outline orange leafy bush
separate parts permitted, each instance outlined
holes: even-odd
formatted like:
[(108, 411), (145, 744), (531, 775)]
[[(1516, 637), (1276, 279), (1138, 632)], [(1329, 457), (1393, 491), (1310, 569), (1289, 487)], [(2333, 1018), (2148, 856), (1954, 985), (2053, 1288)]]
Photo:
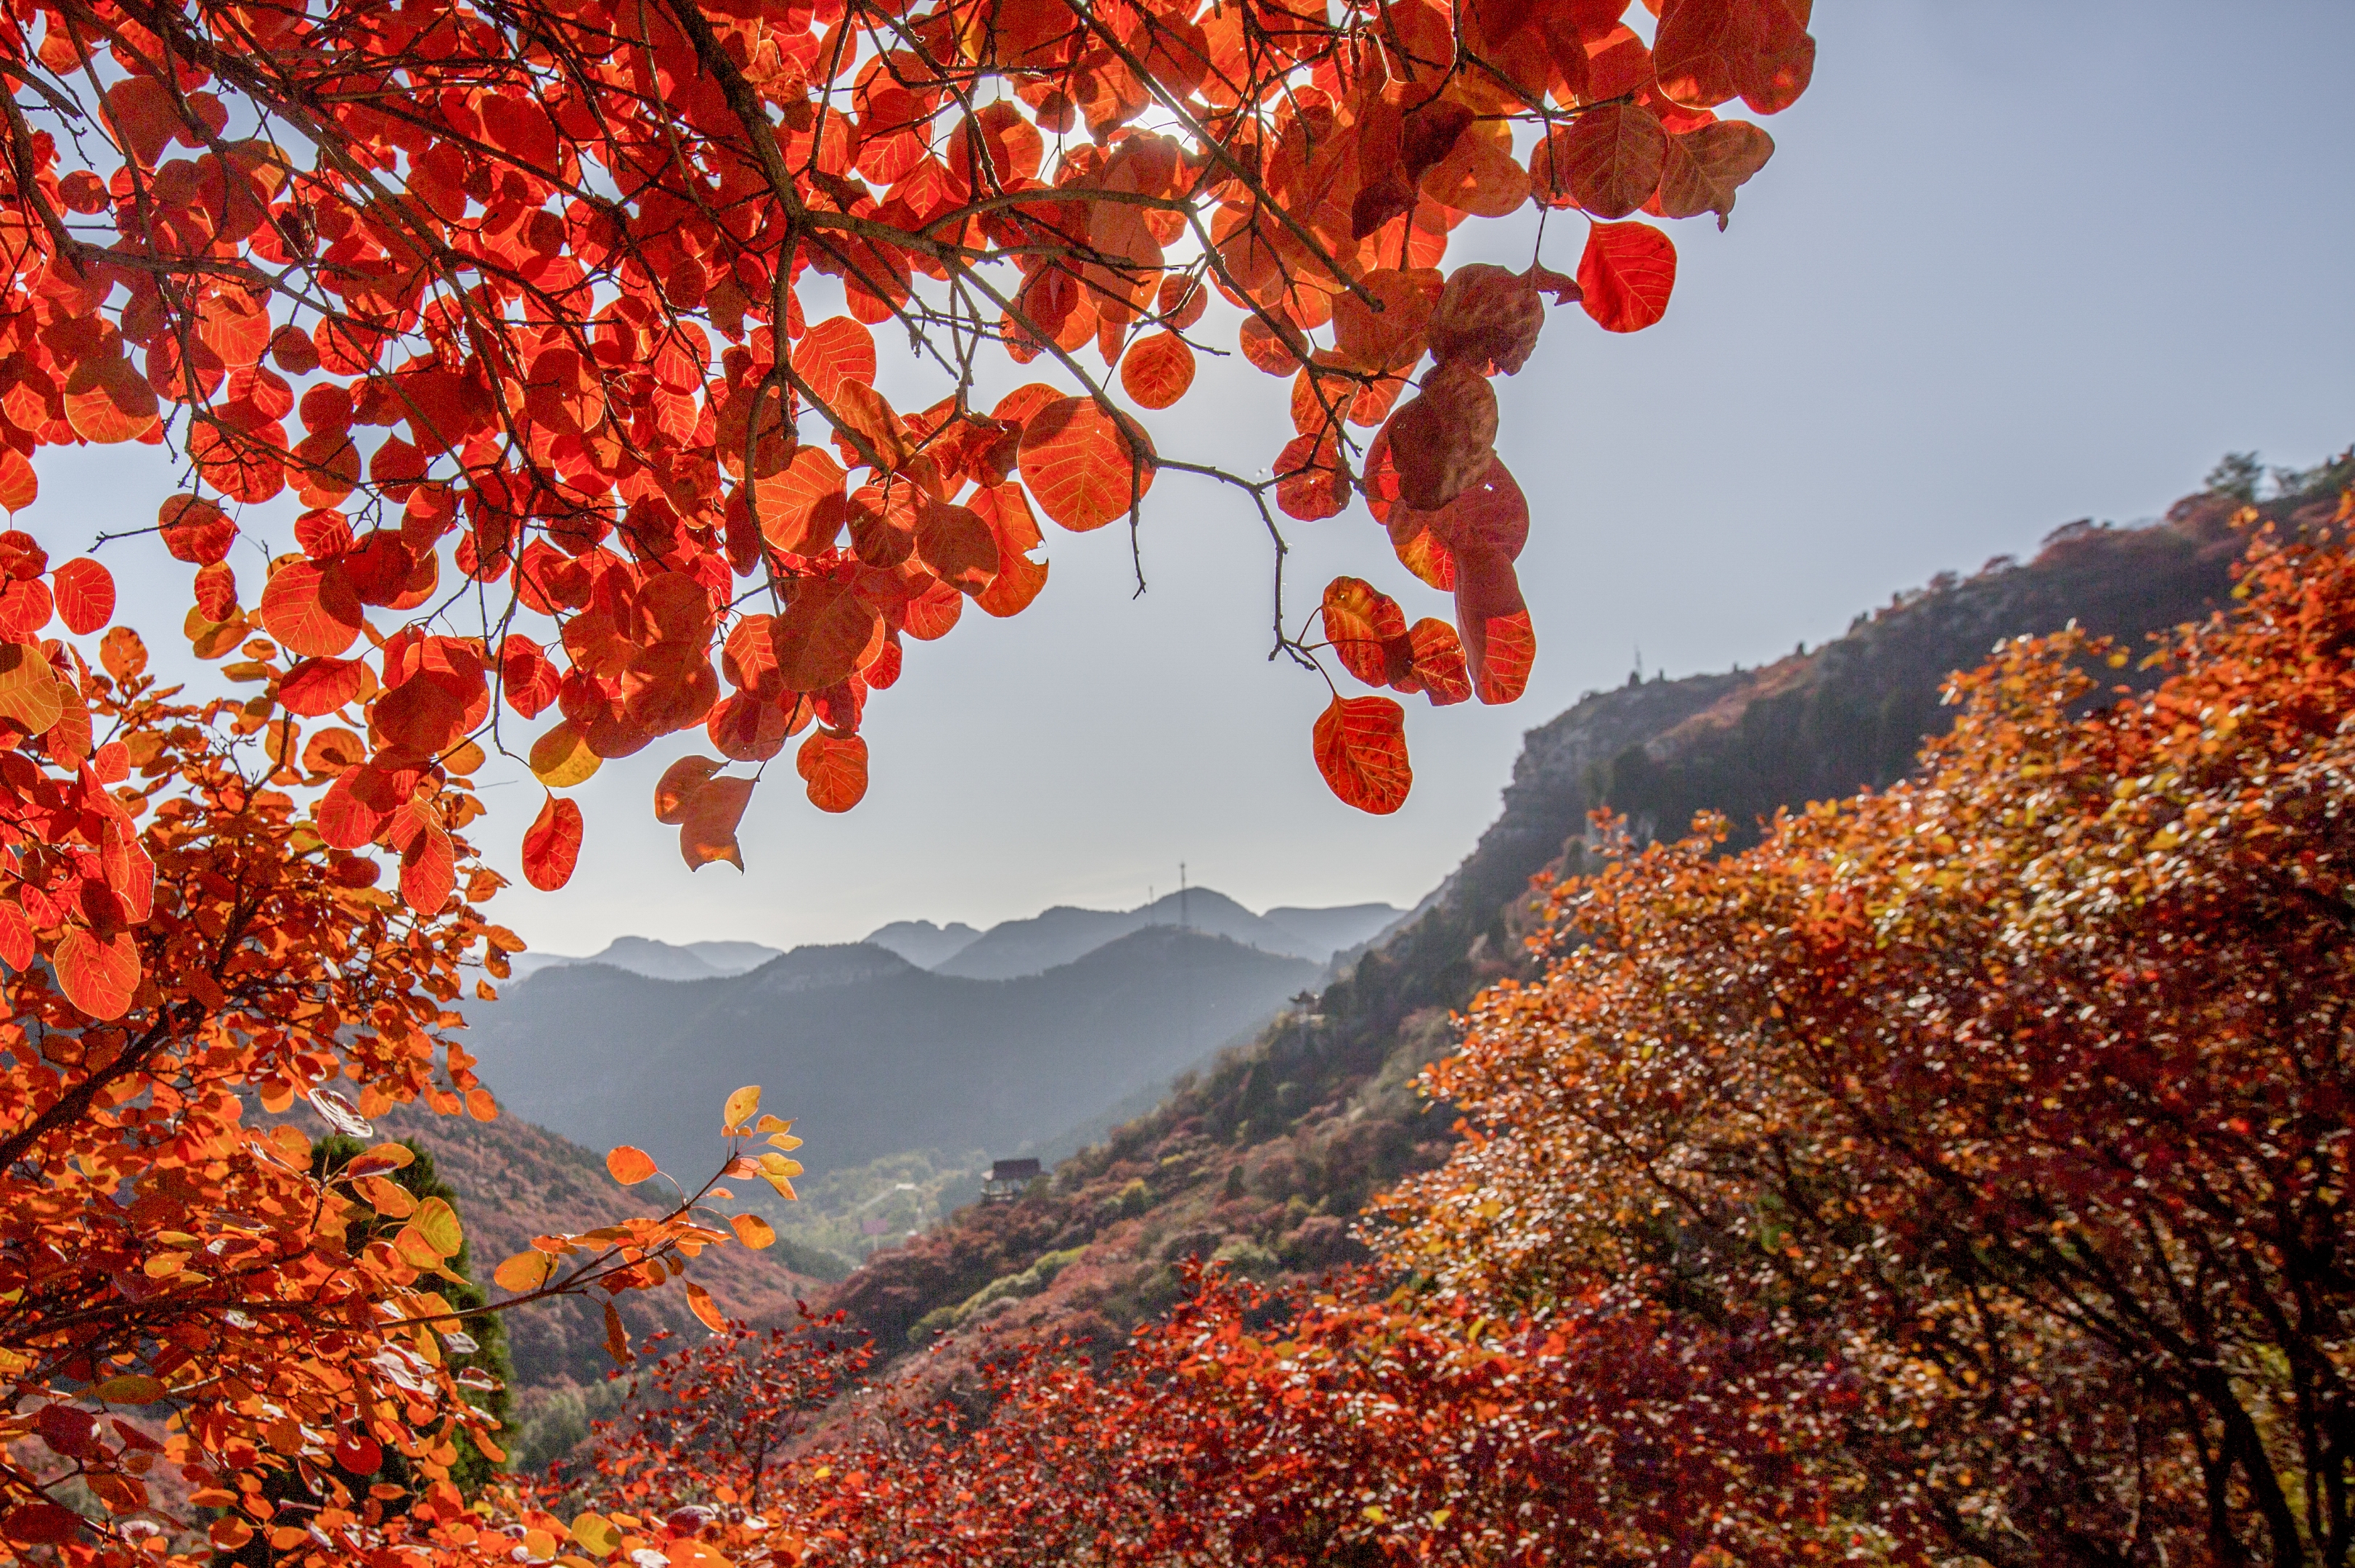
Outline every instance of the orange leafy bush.
[[(2074, 633), (2012, 645), (1952, 688), (1962, 715), (1912, 784), (1782, 818), (1755, 850), (1721, 859), (1711, 823), (1555, 893), (1563, 946), (1544, 983), (1488, 993), (1430, 1089), (1463, 1108), (1470, 1136), (1450, 1163), (1395, 1197), (1391, 1255), (1466, 1311), (1510, 1315), (1568, 1300), (1601, 1300), (1655, 1342), (1745, 1345), (1774, 1379), (1737, 1385), (1758, 1413), (1748, 1435), (1692, 1441), (1772, 1446), (1805, 1472), (1861, 1541), (1923, 1558), (2002, 1560), (2022, 1543), (2072, 1542), (2073, 1560), (2343, 1562), (2350, 1532), (2343, 1327), (2355, 1305), (2347, 1256), (2350, 1082), (2341, 1024), (2350, 1000), (2350, 735), (2355, 735), (2355, 555), (2344, 539), (2355, 499), (2316, 537), (2254, 542), (2244, 607), (2165, 648), (2165, 684), (2101, 703), (2091, 674), (2126, 656)], [(1676, 1404), (1674, 1424), (1714, 1407), (1723, 1391)]]

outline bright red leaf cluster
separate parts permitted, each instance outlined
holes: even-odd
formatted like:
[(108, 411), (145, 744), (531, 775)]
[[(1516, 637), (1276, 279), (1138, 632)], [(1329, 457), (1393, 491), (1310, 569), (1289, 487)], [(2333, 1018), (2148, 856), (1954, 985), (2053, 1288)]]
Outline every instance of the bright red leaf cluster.
[[(1396, 0), (1379, 5), (961, 0), (467, 6), (26, 0), (0, 27), (17, 92), (0, 173), (0, 505), (29, 506), (44, 444), (164, 442), (188, 465), (156, 528), (193, 576), (188, 635), (207, 657), (262, 634), (293, 660), (267, 690), (293, 716), (364, 735), (337, 793), (332, 837), (397, 848), (431, 894), (447, 854), (416, 793), (487, 748), (526, 756), (552, 792), (666, 736), (700, 727), (723, 768), (685, 829), (688, 864), (733, 859), (734, 799), (792, 738), (810, 799), (842, 811), (864, 792), (863, 707), (899, 677), (906, 644), (945, 635), (968, 601), (995, 616), (1019, 613), (1046, 583), (1038, 515), (1082, 532), (1133, 514), (1169, 466), (1233, 484), (1268, 517), (1327, 517), (1362, 489), (1411, 572), (1453, 595), (1473, 694), (1508, 702), (1525, 684), (1535, 642), (1514, 569), (1529, 507), (1493, 453), (1498, 404), (1487, 380), (1529, 360), (1550, 295), (1622, 332), (1658, 320), (1674, 278), (1674, 248), (1632, 215), (1723, 214), (1773, 144), (1720, 105), (1776, 112), (1806, 83), (1806, 0), (1667, 0), (1648, 46), (1613, 0)], [(1161, 453), (1135, 415), (1179, 400), (1223, 334), (1259, 368), (1293, 379), (1295, 432), (1263, 481)], [(1594, 218), (1575, 275), (1444, 264), (1452, 229), (1538, 202)], [(1384, 810), (1406, 777), (1392, 723), (1356, 722), (1316, 756), (1345, 800)], [(528, 834), (527, 877), (559, 887), (578, 854), (579, 815), (550, 805)], [(281, 496), (299, 506), (290, 549), (259, 567), (231, 557)], [(53, 589), (69, 624), (103, 623), (101, 583), (74, 568)], [(981, 394), (996, 356), (1050, 366), (1054, 379)], [(882, 364), (878, 336), (915, 350), (908, 374)], [(1277, 645), (1315, 663), (1278, 609)]]

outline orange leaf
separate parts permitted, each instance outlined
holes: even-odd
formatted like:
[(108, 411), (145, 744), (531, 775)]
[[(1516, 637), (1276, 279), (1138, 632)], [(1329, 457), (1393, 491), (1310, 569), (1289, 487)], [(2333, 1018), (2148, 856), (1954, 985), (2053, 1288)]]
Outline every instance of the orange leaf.
[(1737, 188), (1764, 166), (1774, 152), (1774, 141), (1766, 132), (1745, 121), (1723, 121), (1696, 128), (1668, 140), (1664, 177), (1658, 188), (1656, 210), (1670, 219), (1690, 218), (1707, 210), (1718, 213), (1721, 230), (1735, 204)]
[(331, 657), (341, 656), (359, 635), (364, 620), (364, 610), (340, 561), (323, 564), (299, 560), (285, 564), (272, 575), (262, 594), (258, 613), (263, 628), (290, 652), (301, 656)]
[(735, 832), (751, 795), (755, 781), (747, 777), (716, 777), (708, 782), (687, 800), (680, 828), (680, 853), (690, 869), (722, 859), (742, 869), (743, 864)]
[(1343, 802), (1378, 816), (1394, 812), (1402, 805), (1411, 788), (1412, 774), (1403, 731), (1403, 709), (1394, 699), (1380, 697), (1335, 698), (1314, 726), (1313, 744), (1316, 763), (1329, 787)]
[(1122, 359), (1120, 372), (1123, 389), (1139, 406), (1158, 411), (1178, 401), (1192, 384), (1196, 371), (1194, 354), (1185, 342), (1173, 332), (1163, 331), (1145, 336), (1131, 347)]
[(10, 640), (0, 640), (0, 720), (11, 720), (29, 734), (43, 734), (57, 724), (64, 712), (64, 692), (57, 676), (38, 647)]
[(1398, 683), (1401, 689), (1423, 691), (1435, 707), (1465, 701), (1474, 694), (1465, 653), (1455, 627), (1433, 616), (1418, 621), (1408, 634), (1412, 657), (1409, 677)]
[(365, 661), (316, 658), (298, 662), (279, 683), (278, 695), (281, 704), (293, 713), (306, 717), (325, 717), (360, 697), (371, 677)]
[(88, 928), (78, 923), (69, 927), (55, 951), (54, 962), (59, 984), (73, 1005), (95, 1019), (119, 1019), (128, 1008), (143, 971), (136, 946), (130, 933), (120, 932), (103, 940)]
[(655, 785), (654, 799), (656, 820), (667, 826), (677, 826), (684, 820), (689, 799), (726, 763), (705, 756), (690, 754), (675, 761), (665, 772)]
[(1387, 686), (1404, 673), (1412, 657), (1404, 616), (1397, 603), (1361, 580), (1347, 576), (1336, 578), (1326, 587), (1321, 612), (1326, 635), (1341, 665), (1359, 679), (1371, 686)]
[(868, 748), (863, 736), (836, 737), (820, 731), (813, 732), (797, 752), (796, 767), (805, 783), (808, 798), (822, 810), (839, 813), (849, 810), (860, 801), (867, 790)]
[(748, 1124), (758, 1109), (761, 1093), (760, 1085), (745, 1085), (732, 1092), (723, 1104), (723, 1134), (734, 1131)]
[(716, 1333), (725, 1333), (730, 1326), (725, 1315), (720, 1312), (707, 1289), (690, 1281), (686, 1287), (690, 1307), (700, 1321)]
[(427, 820), (401, 848), (400, 885), (404, 901), (419, 914), (430, 916), (439, 913), (455, 887), (454, 850), (449, 835), (438, 821)]
[(582, 814), (574, 800), (550, 795), (523, 839), (523, 868), (527, 882), (542, 891), (554, 891), (563, 887), (573, 874), (584, 831)]
[(1641, 223), (1598, 223), (1592, 228), (1577, 274), (1583, 308), (1604, 329), (1621, 334), (1637, 331), (1658, 322), (1666, 312), (1675, 281), (1677, 260), (1674, 245), (1664, 232)]
[(879, 613), (848, 584), (829, 579), (798, 580), (785, 613), (774, 618), (771, 627), (771, 641), (780, 676), (787, 688), (802, 692), (820, 691), (839, 683), (859, 668), (870, 645), (884, 630)]
[(1359, 285), (1381, 306), (1377, 311), (1351, 291), (1335, 298), (1332, 321), (1336, 347), (1350, 365), (1369, 371), (1402, 370), (1412, 365), (1423, 352), (1424, 328), (1442, 293), (1443, 278), (1435, 269), (1384, 270), (1366, 273)]
[(985, 591), (999, 569), (999, 549), (987, 523), (969, 507), (921, 496), (914, 528), (916, 553), (935, 576), (963, 592), (977, 595)]
[(1535, 656), (1534, 635), (1525, 602), (1510, 560), (1493, 549), (1475, 549), (1459, 552), (1456, 559), (1456, 621), (1476, 697), (1487, 705), (1515, 701), (1524, 688)]
[(1026, 423), (1019, 445), (1018, 463), (1022, 477), (1042, 511), (1060, 525), (1073, 531), (1089, 531), (1127, 514), (1150, 488), (1155, 474), (1150, 443), (1132, 436), (1091, 400), (1065, 397), (1036, 411)]
[(112, 357), (83, 359), (66, 379), (63, 395), (66, 416), (74, 432), (94, 443), (110, 444), (135, 440), (158, 425), (158, 400), (152, 384), (125, 358)]
[(501, 1288), (514, 1294), (524, 1295), (538, 1289), (555, 1274), (559, 1264), (555, 1255), (535, 1250), (528, 1250), (512, 1255), (501, 1263), (494, 1272), (493, 1281)]
[(760, 1216), (749, 1213), (739, 1213), (730, 1217), (730, 1223), (741, 1243), (751, 1250), (763, 1250), (774, 1243), (776, 1234), (773, 1227)]
[(86, 557), (71, 560), (56, 568), (52, 575), (56, 607), (69, 630), (80, 636), (101, 631), (112, 618), (116, 603), (116, 587), (110, 571), (101, 563)]
[(623, 1145), (613, 1147), (606, 1157), (606, 1166), (613, 1179), (623, 1186), (632, 1186), (643, 1181), (657, 1173), (658, 1168), (652, 1157), (634, 1146)]
[(835, 316), (812, 325), (792, 348), (791, 358), (794, 369), (803, 378), (817, 399), (840, 412), (841, 388), (847, 381), (871, 387), (876, 373), (877, 357), (871, 332), (866, 325), (847, 316)]
[(1569, 125), (1556, 127), (1532, 157), (1532, 177), (1543, 200), (1554, 207), (1576, 205), (1599, 219), (1615, 221), (1641, 208), (1660, 185), (1668, 139), (1657, 116), (1645, 107), (1613, 102), (1584, 111)]

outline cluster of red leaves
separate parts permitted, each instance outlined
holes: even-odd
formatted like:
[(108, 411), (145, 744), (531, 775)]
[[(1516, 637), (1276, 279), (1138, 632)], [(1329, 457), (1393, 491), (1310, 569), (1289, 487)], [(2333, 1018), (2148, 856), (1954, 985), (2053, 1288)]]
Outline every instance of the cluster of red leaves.
[(794, 1443), (803, 1413), (862, 1361), (821, 1341), (812, 1327), (675, 1356), (647, 1405), (602, 1435), (593, 1475), (533, 1501), (577, 1517), (533, 1511), (519, 1521), (535, 1557), (584, 1568), (627, 1531), (676, 1563), (890, 1563), (1022, 1568), (1034, 1563), (1313, 1565), (1396, 1561), (1473, 1564), (1727, 1561), (1797, 1564), (1858, 1543), (1814, 1484), (1804, 1455), (1825, 1438), (1785, 1416), (1785, 1370), (1723, 1335), (1664, 1336), (1644, 1310), (1597, 1296), (1507, 1321), (1382, 1292), (1372, 1279), (1349, 1280), (1340, 1296), (1273, 1296), (1211, 1272), (1195, 1276), (1192, 1297), (1100, 1369), (1033, 1343), (986, 1363), (965, 1396), (928, 1409), (907, 1409), (889, 1389), (860, 1399), (853, 1422)]
[[(839, 811), (864, 789), (863, 704), (899, 677), (904, 641), (944, 635), (967, 599), (997, 616), (1020, 612), (1045, 584), (1035, 511), (1078, 531), (1134, 513), (1166, 461), (1132, 414), (1185, 393), (1214, 294), (1239, 312), (1241, 353), (1294, 382), (1295, 438), (1263, 483), (1188, 463), (1301, 519), (1334, 515), (1354, 489), (1351, 425), (1377, 426), (1365, 487), (1411, 571), (1453, 593), (1475, 693), (1509, 701), (1535, 649), (1511, 567), (1528, 509), (1493, 456), (1495, 374), (1527, 359), (1547, 289), (1619, 332), (1657, 320), (1673, 279), (1673, 247), (1626, 214), (1723, 214), (1772, 142), (1715, 106), (1778, 112), (1807, 81), (1806, 0), (1665, 0), (1651, 45), (1621, 20), (1625, 0), (1407, 0), (1331, 14), (1323, 4), (934, 0), (472, 5), (27, 0), (0, 17), (0, 55), (28, 94), (0, 124), (0, 506), (30, 504), (38, 448), (58, 442), (172, 442), (192, 473), (157, 517), (165, 544), (196, 570), (189, 635), (208, 654), (262, 632), (297, 660), (272, 689), (298, 718), (370, 718), (343, 821), (433, 867), (447, 857), (409, 808), (420, 770), (485, 744), (525, 753), (553, 791), (664, 736), (701, 725), (742, 793), (794, 733), (810, 798)], [(1453, 228), (1537, 201), (1595, 216), (1577, 277), (1440, 267)], [(1385, 810), (1407, 777), (1395, 705), (1365, 699), (1319, 729), (1317, 754), (1344, 799)], [(286, 494), (304, 509), (262, 583), (240, 585), (228, 557), (257, 506)], [(561, 886), (579, 849), (580, 812), (552, 798), (525, 841), (530, 880)], [(905, 333), (941, 396), (903, 410), (879, 389), (875, 325)], [(1062, 379), (976, 399), (981, 351), (1053, 360)], [(737, 858), (726, 794), (692, 810), (688, 863)], [(463, 636), (397, 628), (466, 613)], [(522, 741), (500, 720), (558, 720)], [(1391, 412), (1428, 347), (1435, 368)]]
[(1496, 989), (1474, 1011), (1463, 1053), (1434, 1070), (1430, 1086), (1465, 1112), (1470, 1137), (1445, 1168), (1407, 1185), (1391, 1256), (1475, 1310), (1503, 1312), (1599, 1288), (1622, 1289), (1670, 1342), (1700, 1332), (1748, 1337), (1789, 1371), (1788, 1408), (1838, 1433), (1819, 1456), (1857, 1525), (1929, 1558), (2005, 1561), (2025, 1542), (2065, 1542), (2076, 1561), (2346, 1562), (2355, 1532), (2347, 1326), (2355, 1317), (2348, 1211), (2355, 1092), (2344, 1029), (2355, 987), (2355, 841), (2347, 829), (2355, 763), (2355, 495), (2335, 526), (2287, 543), (2256, 538), (2238, 612), (2187, 632), (2158, 657), (2172, 672), (2156, 690), (2096, 706), (2091, 674), (2127, 656), (2073, 633), (2009, 646), (1952, 688), (1961, 717), (1912, 784), (1780, 820), (1757, 849), (1721, 859), (1718, 823), (1557, 892), (1565, 951), (1542, 984)]

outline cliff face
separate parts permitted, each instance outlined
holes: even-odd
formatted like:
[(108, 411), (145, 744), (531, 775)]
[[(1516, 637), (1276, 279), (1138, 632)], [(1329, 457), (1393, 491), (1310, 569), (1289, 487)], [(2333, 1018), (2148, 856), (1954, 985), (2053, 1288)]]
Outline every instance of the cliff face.
[[(1184, 1257), (1215, 1257), (1260, 1275), (1311, 1272), (1363, 1256), (1348, 1235), (1351, 1218), (1374, 1191), (1446, 1156), (1449, 1116), (1413, 1093), (1413, 1074), (1452, 1045), (1450, 1014), (1488, 980), (1523, 968), (1535, 876), (1579, 869), (1590, 811), (1608, 805), (1641, 834), (1678, 832), (1702, 808), (1724, 812), (1745, 840), (1777, 809), (1891, 782), (1907, 771), (1921, 742), (1950, 721), (1939, 698), (1949, 673), (1978, 664), (1998, 641), (2070, 624), (2136, 643), (2227, 603), (2241, 539), (2229, 523), (2238, 502), (2205, 495), (2180, 503), (2161, 524), (2130, 530), (2077, 523), (2056, 532), (2031, 562), (1995, 561), (1968, 580), (1946, 577), (1859, 618), (1841, 639), (1761, 669), (1643, 683), (1595, 695), (1529, 734), (1498, 816), (1455, 872), (1418, 911), (1328, 986), (1312, 1011), (1285, 1014), (1246, 1048), (1182, 1083), (1161, 1105), (1061, 1164), (1045, 1188), (1018, 1203), (966, 1210), (932, 1232), (873, 1258), (830, 1296), (892, 1354), (915, 1339), (943, 1352), (910, 1366), (907, 1375), (953, 1385), (986, 1334), (1050, 1334), (1113, 1344), (1124, 1327), (1175, 1298)], [(2320, 521), (2335, 505), (2336, 488), (2264, 507), (2277, 524)]]

